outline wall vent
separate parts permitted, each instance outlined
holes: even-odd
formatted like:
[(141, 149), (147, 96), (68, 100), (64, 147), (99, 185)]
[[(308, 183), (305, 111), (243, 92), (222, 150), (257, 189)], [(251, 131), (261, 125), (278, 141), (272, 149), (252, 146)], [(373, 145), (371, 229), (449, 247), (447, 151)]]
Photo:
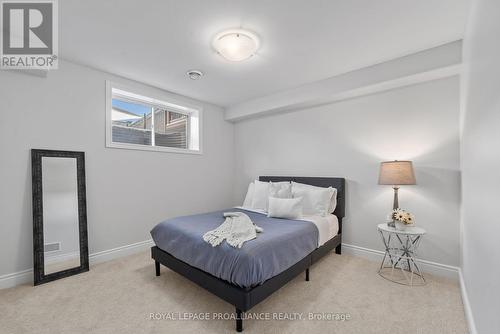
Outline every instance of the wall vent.
[(44, 252), (49, 252), (60, 251), (61, 249), (61, 243), (59, 242), (53, 242), (55, 243), (50, 243), (44, 244)]

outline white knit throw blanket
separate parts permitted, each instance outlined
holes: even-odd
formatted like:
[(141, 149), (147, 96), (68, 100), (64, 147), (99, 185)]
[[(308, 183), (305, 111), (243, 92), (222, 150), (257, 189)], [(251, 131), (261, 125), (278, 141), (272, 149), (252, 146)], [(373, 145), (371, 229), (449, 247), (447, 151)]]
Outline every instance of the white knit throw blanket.
[(208, 232), (203, 235), (203, 240), (209, 243), (214, 247), (221, 244), (224, 239), (231, 246), (237, 248), (241, 248), (244, 242), (251, 240), (257, 237), (257, 232), (262, 232), (263, 229), (255, 225), (245, 213), (239, 212), (224, 212), (225, 221), (220, 226), (213, 230)]

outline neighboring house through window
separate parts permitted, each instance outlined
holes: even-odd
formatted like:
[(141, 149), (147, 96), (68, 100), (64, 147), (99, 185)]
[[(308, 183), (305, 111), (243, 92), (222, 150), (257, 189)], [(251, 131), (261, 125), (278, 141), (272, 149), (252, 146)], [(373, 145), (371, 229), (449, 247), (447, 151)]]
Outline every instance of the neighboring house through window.
[(149, 150), (184, 153), (201, 153), (200, 146), (200, 125), (201, 108), (178, 103), (171, 101), (157, 99), (126, 90), (111, 82), (107, 82), (107, 124), (106, 135), (108, 147)]

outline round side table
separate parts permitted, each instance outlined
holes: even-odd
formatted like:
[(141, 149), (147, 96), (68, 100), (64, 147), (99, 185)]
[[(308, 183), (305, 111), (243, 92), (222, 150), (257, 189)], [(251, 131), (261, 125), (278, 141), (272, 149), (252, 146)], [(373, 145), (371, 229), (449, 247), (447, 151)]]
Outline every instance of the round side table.
[(404, 230), (398, 230), (384, 223), (377, 226), (379, 232), (385, 247), (385, 253), (379, 271), (379, 275), (388, 280), (400, 284), (412, 286), (425, 284), (425, 279), (418, 266), (416, 254), (420, 243), (426, 231), (422, 228), (418, 227), (408, 227)]

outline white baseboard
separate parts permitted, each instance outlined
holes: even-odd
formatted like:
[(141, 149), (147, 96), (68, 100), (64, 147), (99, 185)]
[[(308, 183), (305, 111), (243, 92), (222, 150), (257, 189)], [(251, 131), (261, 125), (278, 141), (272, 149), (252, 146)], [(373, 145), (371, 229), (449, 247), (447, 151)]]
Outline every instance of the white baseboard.
[(131, 255), (147, 249), (154, 245), (153, 240), (149, 239), (144, 241), (107, 250), (99, 252), (94, 253), (89, 255), (89, 261), (90, 265), (91, 265), (107, 261), (121, 257)]
[[(454, 266), (447, 265), (425, 260), (418, 260), (419, 268), (424, 272), (443, 277), (445, 277), (459, 281), (459, 268)], [(384, 253), (383, 251), (376, 250), (353, 245), (342, 243), (342, 252), (344, 253), (362, 257), (375, 261), (382, 261)]]
[(0, 289), (2, 289), (14, 287), (21, 284), (25, 284), (31, 282), (33, 282), (33, 269), (27, 269), (25, 270), (0, 276)]
[(80, 256), (78, 251), (74, 252), (73, 252), (62, 254), (52, 255), (49, 257), (48, 255), (45, 259), (45, 263), (47, 264), (50, 264), (76, 259)]
[(471, 306), (469, 302), (468, 296), (462, 271), (463, 270), (459, 269), (459, 275), (461, 292), (465, 315), (470, 334), (477, 334), (477, 331), (473, 317)]
[[(140, 242), (90, 254), (89, 259), (90, 265), (92, 265), (121, 257), (130, 255), (147, 249), (153, 245), (152, 239)], [(420, 260), (421, 267), (422, 271), (437, 275), (459, 280), (459, 268), (457, 267), (446, 265), (424, 260)], [(21, 284), (29, 283), (33, 281), (33, 269), (29, 269), (18, 272), (0, 276), (0, 289), (12, 287)], [(346, 253), (376, 261), (381, 261), (384, 253), (380, 251), (343, 243), (342, 246), (342, 251)]]
[[(125, 256), (131, 255), (147, 249), (153, 245), (153, 241), (150, 239), (144, 241), (111, 249), (99, 252), (93, 253), (89, 255), (89, 263), (92, 265)], [(0, 289), (10, 288), (21, 284), (32, 283), (33, 281), (33, 268), (0, 276)]]

